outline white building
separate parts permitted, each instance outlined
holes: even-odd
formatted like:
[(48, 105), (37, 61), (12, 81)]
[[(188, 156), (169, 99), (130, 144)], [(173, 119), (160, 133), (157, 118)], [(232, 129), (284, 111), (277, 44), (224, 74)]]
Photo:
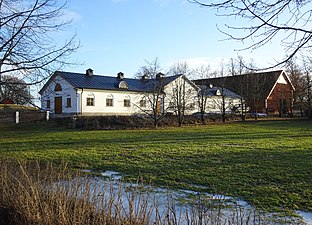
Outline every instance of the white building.
[(224, 111), (227, 114), (238, 112), (241, 109), (242, 99), (240, 96), (233, 92), (225, 88), (216, 87), (210, 86), (212, 87), (207, 87), (205, 86), (201, 88), (203, 94), (204, 92), (206, 99), (207, 97), (205, 111), (206, 113), (215, 114), (222, 114), (223, 112), (223, 106), (224, 108), (225, 106)]
[(53, 114), (66, 115), (128, 115), (148, 113), (151, 109), (154, 101), (156, 102), (159, 113), (174, 112), (175, 94), (182, 84), (187, 97), (186, 108), (186, 114), (191, 114), (198, 111), (195, 104), (198, 91), (198, 87), (191, 81), (187, 79), (184, 75), (180, 75), (165, 77), (160, 74), (154, 79), (147, 79), (147, 77), (142, 77), (142, 79), (135, 79), (125, 78), (123, 73), (118, 73), (116, 77), (93, 75), (93, 70), (88, 69), (85, 74), (56, 71), (39, 92), (41, 96), (41, 106), (42, 110), (49, 111)]

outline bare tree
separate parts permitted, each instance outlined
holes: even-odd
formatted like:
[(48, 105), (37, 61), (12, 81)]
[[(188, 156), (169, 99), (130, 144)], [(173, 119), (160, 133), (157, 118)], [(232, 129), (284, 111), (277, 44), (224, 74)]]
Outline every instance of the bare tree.
[(299, 110), (301, 116), (307, 115), (310, 119), (312, 116), (312, 65), (312, 61), (310, 57), (303, 56), (301, 62), (303, 63), (298, 65), (295, 58), (289, 61), (286, 65), (287, 71), (290, 78), (295, 89), (293, 96), (293, 108)]
[(168, 74), (173, 75), (177, 75), (182, 74), (187, 77), (189, 77), (191, 75), (192, 71), (189, 66), (187, 62), (178, 62), (176, 63), (170, 67), (170, 69), (168, 73)]
[(208, 65), (206, 66), (202, 66), (194, 70), (195, 77), (200, 79), (200, 83), (199, 81), (197, 84), (200, 88), (198, 91), (197, 96), (199, 111), (201, 119), (201, 123), (204, 124), (205, 124), (205, 117), (207, 104), (209, 96), (209, 91), (207, 85), (205, 85), (205, 79), (209, 78), (210, 72), (210, 66)]
[[(188, 65), (185, 61), (184, 63), (178, 63), (174, 65), (170, 68), (170, 70), (169, 74), (174, 75), (178, 75), (179, 77), (172, 83), (174, 83), (172, 87), (172, 92), (170, 95), (170, 100), (171, 109), (175, 114), (177, 118), (178, 124), (180, 127), (183, 124), (185, 116), (187, 110), (192, 110), (195, 108), (194, 99), (197, 95), (197, 91), (194, 93), (193, 88), (195, 87), (196, 91), (198, 86), (196, 86), (186, 79), (186, 76), (190, 74), (190, 70)], [(190, 86), (194, 86), (193, 87), (192, 89)]]
[(249, 63), (245, 63), (242, 57), (239, 56), (236, 61), (237, 62), (236, 75), (238, 79), (233, 79), (235, 83), (236, 88), (235, 89), (237, 93), (241, 96), (241, 108), (242, 106), (241, 116), (242, 120), (245, 120), (247, 109), (250, 107), (254, 115), (255, 120), (257, 120), (259, 112), (259, 108), (263, 107), (262, 97), (265, 91), (266, 80), (262, 73), (255, 73), (256, 66), (252, 59)]
[(312, 82), (311, 71), (310, 73), (306, 73), (305, 77), (306, 81), (306, 86), (307, 84), (306, 88), (307, 104), (308, 105), (307, 110), (307, 115), (309, 119), (312, 119)]
[(76, 39), (75, 35), (66, 40), (61, 44), (59, 40), (54, 40), (53, 37), (63, 30), (72, 21), (64, 19), (64, 11), (66, 4), (66, 0), (61, 1), (55, 0), (0, 0), (0, 89), (0, 93), (3, 92), (3, 85), (5, 84), (4, 75), (16, 76), (20, 79), (22, 79), (28, 84), (37, 84), (41, 82), (51, 75), (51, 72), (61, 67), (70, 63), (66, 61), (66, 57), (68, 56), (80, 46)]
[(220, 95), (221, 97), (221, 99), (217, 98), (215, 101), (216, 105), (218, 105), (220, 109), (222, 117), (222, 121), (225, 122), (226, 120), (226, 109), (227, 109), (225, 91), (226, 75), (225, 66), (223, 62), (220, 65), (220, 69), (214, 74), (220, 78), (217, 82), (217, 85), (219, 89), (219, 93), (216, 95)]
[(142, 66), (136, 74), (136, 78), (140, 78), (144, 82), (148, 82), (148, 90), (142, 93), (143, 97), (146, 102), (145, 107), (138, 106), (141, 111), (153, 120), (154, 127), (157, 128), (160, 122), (165, 116), (167, 111), (164, 107), (164, 96), (165, 98), (164, 91), (164, 74), (160, 73), (161, 69), (158, 59), (159, 58), (155, 58), (152, 62), (146, 61), (146, 65)]
[(287, 56), (283, 59), (279, 61), (273, 66), (270, 68), (283, 64), (300, 52), (311, 49), (312, 30), (310, 29), (312, 17), (312, 1), (301, 1), (281, 0), (277, 1), (265, 0), (195, 0), (188, 0), (189, 2), (197, 4), (203, 7), (211, 8), (217, 10), (217, 15), (227, 17), (231, 17), (235, 18), (240, 17), (245, 20), (241, 25), (236, 25), (226, 24), (224, 28), (218, 30), (228, 36), (228, 39), (232, 39), (246, 43), (251, 43), (246, 46), (248, 47), (240, 50), (253, 50), (262, 47), (268, 43), (276, 40), (285, 49)]
[(247, 89), (246, 87), (247, 83), (245, 77), (241, 76), (246, 73), (247, 73), (247, 70), (245, 66), (245, 63), (242, 56), (239, 56), (235, 59), (231, 59), (230, 62), (229, 68), (231, 76), (239, 76), (238, 79), (233, 79), (234, 84), (232, 84), (238, 88), (235, 89), (239, 92), (235, 93), (240, 96), (240, 105), (235, 109), (234, 110), (234, 111), (238, 111), (240, 114), (242, 122), (243, 120), (244, 122), (246, 118), (246, 114), (247, 110), (245, 98), (247, 95)]
[(312, 119), (312, 74), (312, 68), (311, 63), (312, 65), (312, 61), (309, 57), (307, 60), (306, 58), (303, 64), (303, 73), (304, 91), (304, 100), (306, 103), (306, 113), (308, 118), (311, 119)]
[(2, 92), (0, 96), (0, 99), (2, 99), (2, 101), (9, 100), (13, 101), (13, 103), (21, 105), (24, 105), (31, 104), (32, 101), (32, 97), (29, 90), (29, 87), (24, 81), (19, 79), (19, 78), (6, 75), (2, 77), (4, 84), (2, 87)]
[(296, 59), (294, 58), (293, 58), (286, 63), (286, 69), (290, 79), (295, 89), (293, 93), (293, 108), (299, 110), (300, 112), (301, 117), (305, 116), (304, 115), (304, 111), (305, 87), (304, 77), (303, 74), (302, 69), (299, 64), (296, 63)]

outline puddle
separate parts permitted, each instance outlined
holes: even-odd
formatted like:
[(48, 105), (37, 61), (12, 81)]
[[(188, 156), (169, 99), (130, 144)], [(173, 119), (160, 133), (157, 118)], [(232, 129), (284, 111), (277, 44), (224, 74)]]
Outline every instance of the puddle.
[[(245, 201), (222, 195), (216, 195), (189, 190), (174, 190), (135, 183), (127, 183), (121, 182), (122, 176), (119, 172), (113, 171), (104, 171), (99, 177), (93, 176), (87, 178), (81, 177), (71, 183), (78, 181), (79, 184), (84, 184), (89, 185), (87, 189), (81, 185), (79, 186), (81, 193), (86, 189), (92, 190), (91, 200), (96, 204), (96, 200), (100, 197), (104, 199), (109, 199), (113, 201), (115, 205), (120, 205), (126, 217), (129, 213), (129, 209), (134, 207), (137, 212), (148, 209), (150, 218), (148, 224), (156, 224), (155, 219), (163, 218), (167, 220), (175, 221), (175, 224), (183, 225), (190, 224), (233, 224), (258, 225), (262, 224), (271, 225), (284, 224), (301, 225), (305, 224), (307, 225), (312, 224), (312, 213), (308, 212), (298, 211), (295, 212), (302, 218), (281, 217), (278, 213), (269, 213), (261, 211), (255, 209)], [(67, 182), (60, 185), (67, 189), (70, 189), (72, 184)], [(99, 204), (96, 206), (100, 209), (103, 205)], [(104, 202), (99, 199), (100, 203)]]
[(104, 177), (106, 177), (110, 179), (111, 180), (121, 180), (122, 178), (121, 174), (119, 172), (113, 171), (104, 171), (106, 172), (102, 172), (101, 175)]
[(309, 225), (312, 225), (312, 212), (296, 211), (297, 214), (302, 217), (304, 222)]
[[(149, 197), (157, 201), (157, 204), (161, 213), (165, 213), (169, 201), (171, 205), (181, 217), (186, 217), (182, 213), (190, 210), (194, 205), (198, 207), (198, 201), (206, 201), (210, 207), (215, 207), (215, 210), (218, 214), (216, 219), (219, 220), (220, 215), (222, 215), (222, 223), (233, 222), (233, 215), (235, 214), (237, 224), (238, 223), (246, 222), (252, 218), (258, 218), (258, 223), (253, 222), (252, 224), (289, 224), (312, 225), (312, 212), (295, 211), (300, 218), (290, 218), (280, 217), (278, 213), (274, 213), (260, 212), (255, 209), (246, 201), (228, 196), (181, 189), (182, 190), (171, 190), (171, 189), (140, 185), (141, 184), (134, 184), (124, 183), (125, 187), (125, 194), (139, 185), (141, 193), (149, 193)], [(108, 180), (106, 181), (115, 181), (114, 188), (120, 188), (120, 183), (122, 176), (119, 172), (113, 171), (106, 171), (100, 174)], [(208, 188), (200, 185), (192, 185), (197, 188), (202, 189)], [(101, 181), (97, 181), (97, 185), (101, 185)], [(188, 224), (187, 222), (183, 223), (181, 220), (179, 224)], [(222, 207), (221, 212), (219, 207)]]

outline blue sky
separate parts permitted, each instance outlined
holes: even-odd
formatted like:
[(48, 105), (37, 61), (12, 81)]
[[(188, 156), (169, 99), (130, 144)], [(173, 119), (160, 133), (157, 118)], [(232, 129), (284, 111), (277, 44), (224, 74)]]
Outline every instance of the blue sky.
[(66, 9), (67, 17), (74, 19), (66, 33), (76, 33), (81, 43), (81, 48), (71, 56), (73, 60), (77, 60), (85, 64), (71, 68), (64, 68), (64, 70), (76, 72), (83, 72), (88, 68), (92, 68), (95, 74), (108, 75), (114, 75), (121, 71), (128, 77), (133, 77), (140, 67), (145, 65), (145, 60), (152, 61), (157, 57), (165, 73), (174, 62), (187, 62), (193, 68), (202, 65), (210, 64), (211, 67), (217, 69), (222, 60), (226, 63), (231, 58), (235, 58), (238, 54), (243, 56), (246, 61), (253, 59), (258, 66), (267, 66), (273, 63), (273, 58), (283, 57), (283, 51), (270, 42), (266, 47), (253, 52), (248, 51), (238, 52), (234, 50), (246, 47), (243, 43), (232, 41), (221, 41), (227, 37), (217, 30), (217, 24), (220, 28), (227, 22), (242, 23), (247, 21), (234, 20), (215, 16), (215, 12), (209, 9), (200, 7), (183, 0), (70, 0)]

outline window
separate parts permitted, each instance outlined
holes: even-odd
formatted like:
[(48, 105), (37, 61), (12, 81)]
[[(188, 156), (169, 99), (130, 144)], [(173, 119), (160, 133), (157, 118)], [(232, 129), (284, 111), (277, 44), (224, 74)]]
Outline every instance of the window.
[(194, 110), (195, 108), (195, 104), (194, 103), (190, 103), (189, 108), (191, 109), (189, 110)]
[(128, 85), (125, 81), (121, 81), (119, 84), (119, 88), (122, 89), (128, 89)]
[(113, 106), (113, 99), (109, 98), (107, 98), (106, 101), (106, 106), (111, 107)]
[(71, 106), (71, 98), (67, 98), (66, 105), (67, 108), (70, 108)]
[(54, 92), (55, 91), (62, 91), (62, 87), (58, 82), (55, 86)]
[(124, 99), (124, 107), (130, 107), (130, 100), (128, 99)]
[(169, 103), (169, 108), (174, 108), (175, 107), (175, 103), (171, 101)]
[(94, 98), (92, 98), (88, 97), (87, 100), (87, 106), (94, 106)]
[(47, 100), (46, 103), (46, 107), (48, 110), (51, 106), (51, 104), (50, 100)]
[(215, 101), (213, 101), (212, 104), (212, 109), (217, 109), (217, 105)]
[(147, 100), (144, 99), (140, 100), (140, 107), (146, 107), (146, 101)]

